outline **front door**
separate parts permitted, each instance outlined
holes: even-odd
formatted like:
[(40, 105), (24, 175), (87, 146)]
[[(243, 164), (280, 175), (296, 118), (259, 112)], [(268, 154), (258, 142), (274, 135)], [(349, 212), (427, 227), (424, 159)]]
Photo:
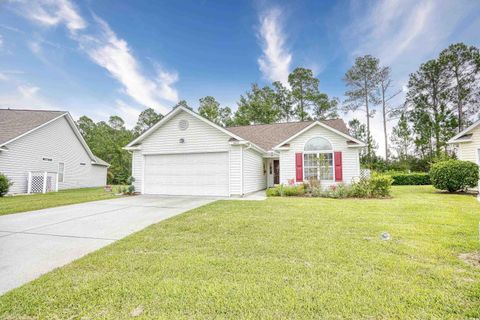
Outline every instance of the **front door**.
[(274, 184), (279, 184), (280, 182), (280, 173), (279, 160), (273, 160), (274, 174)]

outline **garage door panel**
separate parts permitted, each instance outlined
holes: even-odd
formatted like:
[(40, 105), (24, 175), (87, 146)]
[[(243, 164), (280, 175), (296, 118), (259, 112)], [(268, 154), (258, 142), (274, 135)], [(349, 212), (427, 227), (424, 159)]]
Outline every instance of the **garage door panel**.
[(228, 152), (221, 152), (219, 153), (172, 154), (164, 155), (147, 155), (145, 158), (145, 193), (150, 194), (194, 195), (213, 195), (228, 196)]

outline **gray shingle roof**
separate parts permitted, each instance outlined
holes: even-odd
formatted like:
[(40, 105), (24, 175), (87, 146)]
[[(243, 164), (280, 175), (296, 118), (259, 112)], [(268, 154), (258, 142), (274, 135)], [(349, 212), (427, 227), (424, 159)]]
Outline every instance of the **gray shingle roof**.
[[(64, 111), (38, 110), (12, 109), (0, 109), (0, 146), (11, 140), (36, 128), (60, 116), (69, 113)], [(99, 165), (109, 166), (109, 164), (101, 159), (95, 156), (94, 162)]]
[(29, 110), (8, 109), (0, 109), (0, 145), (9, 141), (58, 117), (67, 112), (61, 111)]
[[(255, 144), (256, 145), (266, 150), (270, 150), (277, 145), (299, 132), (313, 123), (315, 121), (305, 121), (303, 122), (292, 122), (269, 124), (232, 127), (227, 127), (226, 129), (236, 135)], [(348, 135), (349, 135), (348, 129), (343, 120), (339, 119), (333, 119), (331, 120), (321, 120), (320, 122), (330, 127)]]

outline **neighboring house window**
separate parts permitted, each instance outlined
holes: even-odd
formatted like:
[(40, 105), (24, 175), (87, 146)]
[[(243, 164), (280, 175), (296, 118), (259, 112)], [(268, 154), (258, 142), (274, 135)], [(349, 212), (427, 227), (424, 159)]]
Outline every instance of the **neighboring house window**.
[(58, 182), (64, 182), (64, 178), (65, 164), (61, 162), (58, 165)]
[(331, 144), (327, 139), (320, 137), (314, 137), (305, 143), (304, 152), (304, 162), (303, 166), (304, 170), (304, 179), (307, 180), (311, 179), (324, 180), (334, 180), (334, 164), (333, 149)]

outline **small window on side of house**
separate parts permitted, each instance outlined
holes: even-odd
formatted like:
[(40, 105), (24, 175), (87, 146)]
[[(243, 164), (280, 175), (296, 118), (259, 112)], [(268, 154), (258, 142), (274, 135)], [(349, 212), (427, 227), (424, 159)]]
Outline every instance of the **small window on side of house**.
[(58, 182), (64, 182), (64, 178), (65, 164), (63, 162), (59, 162), (58, 167)]
[(85, 166), (87, 164), (83, 162), (80, 163), (81, 166)]
[(51, 162), (54, 160), (52, 158), (46, 157), (42, 157), (43, 162), (44, 161)]

